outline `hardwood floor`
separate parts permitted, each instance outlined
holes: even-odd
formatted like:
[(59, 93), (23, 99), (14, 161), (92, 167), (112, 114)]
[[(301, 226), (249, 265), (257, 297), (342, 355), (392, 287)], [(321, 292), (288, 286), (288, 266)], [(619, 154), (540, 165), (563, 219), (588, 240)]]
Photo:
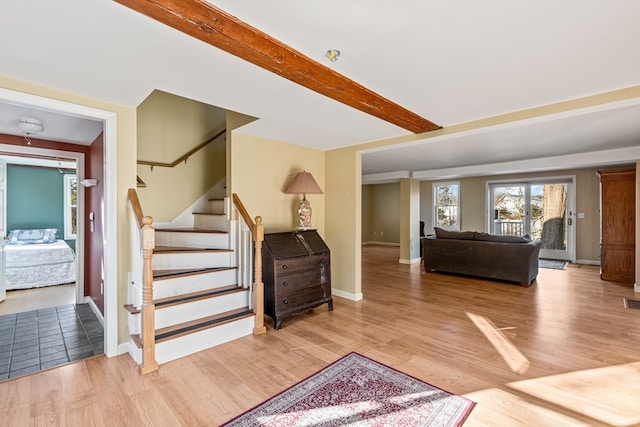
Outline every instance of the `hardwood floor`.
[(159, 371), (142, 377), (128, 354), (112, 358), (99, 356), (78, 363), (0, 383), (0, 424), (11, 426), (44, 425), (75, 426), (216, 426), (312, 374), (353, 350), (453, 393), (464, 395), (477, 403), (464, 426), (631, 426), (640, 424), (640, 310), (624, 309), (623, 298), (640, 299), (629, 285), (600, 281), (598, 266), (569, 265), (564, 271), (541, 269), (537, 281), (532, 287), (433, 273), (425, 274), (420, 265), (398, 264), (399, 248), (384, 246), (363, 247), (363, 300), (356, 302), (334, 297), (334, 311), (328, 312), (325, 305), (303, 314), (284, 319), (282, 330), (274, 331), (270, 322), (266, 335), (246, 337), (161, 366)]

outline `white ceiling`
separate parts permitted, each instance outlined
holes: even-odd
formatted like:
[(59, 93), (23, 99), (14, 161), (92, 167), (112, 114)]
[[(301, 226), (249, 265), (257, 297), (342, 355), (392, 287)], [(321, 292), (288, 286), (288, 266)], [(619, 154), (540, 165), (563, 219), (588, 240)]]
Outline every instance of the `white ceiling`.
[[(640, 0), (437, 1), (421, 0), (220, 0), (211, 2), (242, 20), (414, 112), (446, 128), (461, 123), (640, 85)], [(239, 131), (286, 142), (325, 150), (409, 134), (405, 130), (324, 97), (108, 0), (0, 0), (0, 75), (116, 103), (136, 107), (155, 89), (260, 118)], [(481, 173), (480, 164), (493, 171), (532, 167), (535, 159), (551, 168), (553, 158), (564, 158), (563, 166), (626, 162), (640, 158), (640, 99), (596, 107), (463, 134), (410, 142), (406, 146), (369, 152), (363, 155), (363, 174), (398, 174), (411, 172), (424, 178)], [(73, 136), (55, 136), (67, 118), (48, 116), (47, 112), (18, 110), (0, 100), (0, 132), (16, 134), (15, 124), (20, 117), (40, 118), (47, 128), (41, 136), (73, 143), (88, 143), (97, 123), (75, 122)], [(323, 52), (333, 47), (342, 51), (337, 63), (327, 62)]]

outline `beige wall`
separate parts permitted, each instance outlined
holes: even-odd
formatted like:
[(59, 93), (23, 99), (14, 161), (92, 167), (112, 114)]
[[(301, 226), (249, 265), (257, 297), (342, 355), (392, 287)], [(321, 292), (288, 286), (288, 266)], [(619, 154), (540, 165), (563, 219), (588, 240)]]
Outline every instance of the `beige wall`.
[[(162, 163), (172, 163), (223, 129), (227, 112), (215, 107), (160, 91), (154, 91), (138, 108), (137, 159), (147, 161)], [(137, 173), (148, 187), (137, 189), (143, 210), (153, 217), (155, 222), (165, 222), (173, 219), (226, 176), (226, 140), (224, 134), (196, 152), (188, 158), (186, 162), (181, 162), (174, 167), (137, 165)]]
[(367, 235), (362, 234), (362, 242), (371, 242), (399, 244), (400, 240), (400, 225), (399, 227), (401, 209), (400, 198), (400, 183), (391, 183), (387, 184), (363, 185), (363, 194), (366, 188), (368, 203), (366, 210), (363, 205), (363, 223), (366, 220), (369, 224)]
[(116, 104), (12, 79), (3, 76), (0, 80), (0, 87), (29, 94), (81, 105), (117, 114), (116, 133), (117, 144), (116, 151), (116, 220), (119, 226), (117, 230), (117, 241), (112, 243), (117, 247), (117, 277), (112, 277), (104, 283), (107, 289), (117, 289), (118, 299), (118, 343), (128, 342), (129, 337), (127, 318), (127, 313), (123, 307), (126, 303), (127, 291), (127, 272), (131, 270), (132, 262), (132, 254), (130, 250), (130, 231), (128, 226), (131, 222), (127, 193), (129, 188), (136, 188), (136, 109), (131, 107)]
[[(232, 131), (231, 142), (231, 171), (229, 185), (231, 193), (237, 193), (251, 216), (262, 216), (266, 232), (275, 232), (295, 229), (298, 225), (297, 212), (302, 195), (285, 194), (285, 190), (297, 173), (305, 170), (311, 173), (322, 190), (326, 193), (324, 152), (316, 150), (242, 134), (241, 129)], [(310, 203), (312, 210), (312, 225), (323, 237), (325, 228), (325, 194), (309, 194), (305, 196)]]

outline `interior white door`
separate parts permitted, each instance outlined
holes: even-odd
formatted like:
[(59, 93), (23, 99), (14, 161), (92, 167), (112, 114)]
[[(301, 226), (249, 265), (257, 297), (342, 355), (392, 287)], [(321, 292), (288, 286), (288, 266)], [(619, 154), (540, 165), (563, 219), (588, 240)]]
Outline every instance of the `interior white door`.
[(5, 255), (6, 219), (6, 161), (0, 159), (0, 302), (6, 298), (5, 262)]

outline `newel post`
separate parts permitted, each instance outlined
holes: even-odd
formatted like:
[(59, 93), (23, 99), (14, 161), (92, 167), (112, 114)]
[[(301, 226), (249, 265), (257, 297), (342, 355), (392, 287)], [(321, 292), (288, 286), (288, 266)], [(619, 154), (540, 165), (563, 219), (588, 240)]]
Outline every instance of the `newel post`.
[(158, 364), (155, 359), (155, 306), (153, 302), (153, 276), (152, 257), (155, 246), (155, 231), (152, 226), (153, 218), (146, 215), (143, 219), (143, 226), (141, 231), (143, 258), (143, 279), (142, 302), (141, 312), (142, 318), (141, 335), (142, 333), (142, 363), (140, 367), (140, 372), (144, 374), (158, 370)]
[(253, 305), (255, 313), (255, 323), (253, 331), (254, 335), (262, 334), (266, 332), (266, 328), (264, 325), (264, 284), (262, 280), (262, 246), (264, 239), (264, 227), (262, 223), (262, 217), (258, 216), (255, 219), (255, 223), (253, 231), (253, 236), (255, 248), (254, 273), (253, 296)]

